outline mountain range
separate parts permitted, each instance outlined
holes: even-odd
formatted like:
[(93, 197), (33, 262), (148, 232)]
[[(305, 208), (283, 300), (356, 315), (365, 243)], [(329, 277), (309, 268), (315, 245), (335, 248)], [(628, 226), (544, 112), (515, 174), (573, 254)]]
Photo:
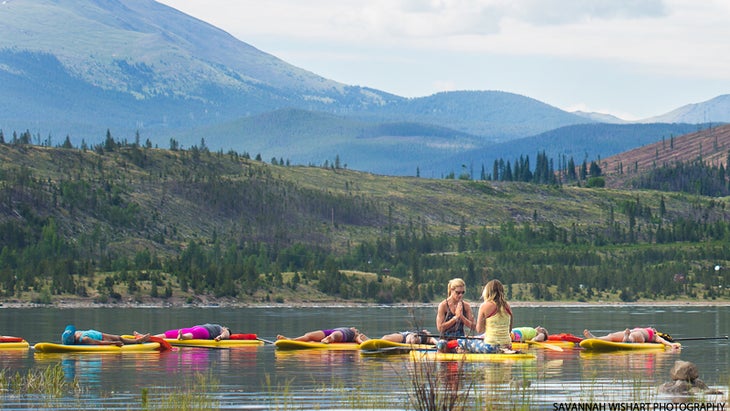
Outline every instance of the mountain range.
[(350, 168), (379, 174), (436, 177), (490, 166), (497, 159), (513, 160), (522, 155), (533, 156), (542, 150), (551, 158), (572, 157), (577, 162), (608, 157), (636, 147), (730, 121), (730, 95), (721, 95), (706, 102), (684, 106), (665, 114), (632, 123), (600, 113), (568, 112), (526, 96), (502, 91), (465, 91), (445, 92), (419, 98), (406, 98), (371, 88), (338, 83), (302, 69), (258, 49), (203, 21), (151, 0), (5, 0), (0, 3), (0, 110), (0, 129), (6, 133), (29, 130), (38, 142), (61, 143), (67, 135), (75, 145), (102, 142), (108, 129), (117, 139), (133, 139), (138, 132), (142, 139), (165, 148), (174, 141), (185, 147), (204, 144), (212, 150), (234, 150), (299, 164), (324, 164), (338, 160)]

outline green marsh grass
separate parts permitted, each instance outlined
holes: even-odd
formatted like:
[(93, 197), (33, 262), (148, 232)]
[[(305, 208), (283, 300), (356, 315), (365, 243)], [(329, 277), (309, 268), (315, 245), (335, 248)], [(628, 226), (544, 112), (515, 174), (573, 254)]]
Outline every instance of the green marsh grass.
[(404, 381), (409, 394), (409, 401), (410, 409), (421, 411), (463, 410), (470, 409), (474, 406), (472, 395), (474, 391), (474, 379), (467, 377), (464, 362), (442, 362), (426, 360), (411, 361), (407, 369), (408, 374)]
[(37, 394), (54, 398), (61, 397), (70, 393), (75, 394), (81, 393), (82, 389), (77, 378), (75, 378), (71, 381), (67, 381), (64, 374), (62, 366), (59, 364), (51, 365), (43, 369), (35, 369), (29, 370), (24, 374), (19, 372), (11, 373), (6, 369), (0, 370), (0, 390), (4, 393), (8, 393), (14, 395)]
[(153, 390), (146, 388), (142, 390), (141, 397), (141, 410), (146, 411), (150, 410), (173, 411), (214, 410), (220, 409), (220, 401), (211, 394), (217, 392), (219, 382), (210, 374), (196, 373), (191, 380), (187, 381), (183, 387), (174, 390), (166, 389)]

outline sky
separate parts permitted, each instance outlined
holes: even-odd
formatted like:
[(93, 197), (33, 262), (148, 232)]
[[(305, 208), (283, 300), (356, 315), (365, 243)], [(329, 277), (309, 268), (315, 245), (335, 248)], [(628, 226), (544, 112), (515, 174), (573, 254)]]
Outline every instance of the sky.
[(444, 91), (465, 90), (495, 90), (524, 95), (568, 111), (578, 110), (612, 114), (627, 120), (637, 120), (663, 114), (687, 104), (703, 102), (730, 92), (730, 3), (726, 0), (157, 0), (224, 30), (238, 39), (291, 64), (340, 83), (373, 88), (405, 97), (421, 97)]

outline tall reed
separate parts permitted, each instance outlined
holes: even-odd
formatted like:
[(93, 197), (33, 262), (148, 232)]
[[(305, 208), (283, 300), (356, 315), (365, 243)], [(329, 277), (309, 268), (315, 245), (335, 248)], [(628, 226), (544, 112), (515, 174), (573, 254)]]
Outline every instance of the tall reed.
[(441, 362), (424, 359), (412, 361), (408, 367), (408, 375), (404, 384), (410, 388), (409, 401), (412, 409), (422, 411), (464, 410), (473, 406), (473, 401), (471, 397), (474, 387), (472, 378), (466, 378), (464, 362)]

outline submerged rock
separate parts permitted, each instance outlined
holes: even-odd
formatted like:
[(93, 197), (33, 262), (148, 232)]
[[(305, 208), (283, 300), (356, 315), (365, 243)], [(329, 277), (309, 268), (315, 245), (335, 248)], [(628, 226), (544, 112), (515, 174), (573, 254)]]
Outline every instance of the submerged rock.
[(709, 390), (709, 388), (699, 377), (699, 370), (695, 364), (687, 361), (677, 360), (670, 371), (671, 382), (666, 382), (659, 387), (659, 391), (663, 393), (675, 395), (688, 395), (701, 393), (708, 394), (718, 394), (719, 392), (715, 390)]

